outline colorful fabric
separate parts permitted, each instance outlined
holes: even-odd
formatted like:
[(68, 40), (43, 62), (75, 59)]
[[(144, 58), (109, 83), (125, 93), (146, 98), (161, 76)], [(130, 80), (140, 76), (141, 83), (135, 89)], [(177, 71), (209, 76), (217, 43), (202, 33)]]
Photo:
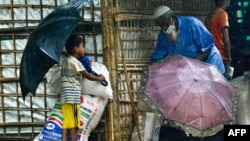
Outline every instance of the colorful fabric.
[(221, 29), (225, 27), (229, 27), (228, 15), (226, 11), (224, 9), (220, 8), (216, 8), (213, 12), (208, 15), (206, 22), (205, 21), (206, 26), (213, 36), (214, 38), (215, 44), (221, 54), (223, 60), (227, 60), (227, 57), (224, 50), (223, 36), (221, 30)]
[(63, 103), (79, 104), (80, 103), (80, 99), (82, 82), (82, 75), (80, 72), (84, 70), (86, 70), (85, 69), (81, 63), (81, 62), (77, 60), (78, 59), (72, 56), (68, 56), (67, 58), (66, 56), (62, 65), (61, 74), (61, 83), (60, 98), (60, 102)]
[(214, 44), (213, 36), (211, 34), (200, 20), (194, 17), (182, 16), (177, 16), (179, 30), (178, 28), (178, 40), (174, 42), (172, 41), (167, 40), (166, 35), (162, 30), (159, 32), (158, 39), (156, 47), (155, 52), (152, 53), (151, 58), (151, 59), (156, 61), (161, 60), (168, 56), (176, 55), (177, 54), (192, 58), (196, 58), (199, 54), (208, 50), (212, 50), (211, 51), (205, 62), (215, 65), (219, 70), (223, 74), (225, 70), (221, 55), (217, 49)]
[(78, 129), (80, 126), (80, 104), (73, 104), (65, 103), (61, 105), (62, 109), (63, 118), (63, 122), (62, 129), (69, 129), (77, 127)]

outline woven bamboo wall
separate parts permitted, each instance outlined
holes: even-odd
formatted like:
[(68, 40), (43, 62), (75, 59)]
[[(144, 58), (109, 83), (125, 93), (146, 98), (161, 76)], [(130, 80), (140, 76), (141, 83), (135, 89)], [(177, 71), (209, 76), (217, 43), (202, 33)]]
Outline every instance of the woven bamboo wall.
[(153, 52), (157, 38), (157, 35), (160, 29), (154, 23), (151, 16), (155, 8), (160, 5), (166, 5), (172, 8), (176, 15), (188, 15), (195, 16), (203, 20), (208, 13), (213, 7), (213, 1), (209, 0), (115, 0), (115, 3), (111, 0), (106, 0), (103, 3), (103, 20), (105, 56), (105, 61), (108, 65), (112, 75), (111, 79), (115, 92), (114, 100), (112, 103), (113, 115), (113, 125), (114, 129), (112, 131), (114, 134), (111, 139), (115, 141), (130, 141), (133, 128), (136, 127), (136, 117), (137, 113), (136, 108), (137, 101), (136, 97), (138, 89), (140, 86), (142, 68), (150, 63), (150, 54)]
[[(1, 0), (0, 3), (0, 78), (0, 140), (23, 141), (21, 140), (31, 141), (42, 129), (46, 122), (51, 110), (55, 103), (56, 95), (51, 93), (49, 90), (46, 80), (40, 83), (35, 96), (29, 95), (24, 102), (21, 95), (19, 80), (19, 72), (21, 57), (30, 34), (42, 19), (59, 6), (69, 1), (70, 0), (41, 0), (43, 1), (35, 0)], [(101, 5), (100, 0), (89, 0), (89, 2), (84, 5), (82, 12), (82, 20), (73, 33), (76, 34), (85, 36), (87, 56), (93, 61), (103, 62), (101, 23)], [(98, 140), (101, 140), (101, 136), (104, 132), (104, 120), (102, 120), (99, 127), (92, 133), (97, 134)], [(38, 62), (38, 64), (42, 62)]]
[[(114, 99), (109, 101), (103, 120), (94, 132), (98, 134), (98, 137), (93, 139), (95, 141), (130, 141), (132, 131), (136, 124), (136, 97), (137, 91), (140, 86), (142, 68), (150, 63), (149, 57), (154, 49), (159, 28), (155, 26), (154, 22), (151, 17), (154, 8), (162, 4), (170, 6), (174, 10), (176, 14), (197, 16), (203, 19), (210, 9), (214, 6), (211, 0), (100, 0), (90, 0), (91, 4), (85, 6), (82, 13), (84, 22), (81, 22), (74, 33), (84, 35), (91, 48), (87, 48), (87, 55), (91, 57), (93, 61), (99, 61), (105, 63), (110, 72), (110, 77), (111, 83), (114, 93)], [(1, 57), (0, 68), (0, 113), (3, 121), (0, 125), (4, 133), (0, 135), (0, 139), (11, 140), (31, 140), (43, 126), (52, 107), (49, 103), (49, 99), (55, 98), (55, 95), (49, 93), (46, 81), (40, 83), (36, 97), (28, 96), (26, 101), (29, 101), (30, 105), (22, 105), (19, 81), (19, 71), (20, 59), (26, 42), (30, 33), (34, 28), (49, 12), (53, 10), (59, 5), (69, 0), (40, 1), (26, 0), (4, 0), (0, 5), (0, 14), (9, 14), (10, 19), (5, 16), (0, 16), (0, 53)], [(5, 118), (5, 114), (15, 112), (20, 116), (15, 117), (16, 121), (12, 122)], [(43, 121), (36, 121), (36, 116), (42, 113), (44, 117)], [(13, 135), (9, 136), (8, 132), (14, 129), (18, 132), (13, 138)], [(41, 100), (45, 102), (41, 105), (33, 105), (35, 100)], [(8, 105), (4, 102), (7, 97), (14, 102)], [(21, 11), (24, 13), (22, 17), (17, 17), (15, 13)], [(36, 12), (39, 16), (38, 17), (30, 15), (28, 11)], [(22, 133), (23, 130), (29, 130), (31, 134), (27, 135)], [(29, 118), (23, 116), (21, 113), (27, 113)], [(12, 75), (6, 75), (6, 72), (11, 72)], [(101, 134), (105, 133), (106, 138)], [(87, 12), (92, 16), (87, 16)], [(16, 58), (11, 60), (9, 58)]]

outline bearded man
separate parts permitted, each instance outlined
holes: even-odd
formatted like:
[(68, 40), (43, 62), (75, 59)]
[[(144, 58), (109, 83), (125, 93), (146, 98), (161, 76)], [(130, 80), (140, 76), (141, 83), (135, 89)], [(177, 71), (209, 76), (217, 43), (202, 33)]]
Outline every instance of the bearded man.
[(202, 22), (202, 21), (197, 18), (189, 16), (175, 16), (172, 10), (167, 6), (162, 5), (156, 8), (153, 15), (155, 22), (162, 30), (159, 32), (157, 44), (155, 50), (151, 56), (152, 61), (156, 61), (161, 60), (169, 56), (177, 55), (177, 54), (208, 63), (216, 66), (222, 74), (226, 71), (225, 70), (223, 62), (222, 57), (216, 47), (214, 41), (213, 37)]

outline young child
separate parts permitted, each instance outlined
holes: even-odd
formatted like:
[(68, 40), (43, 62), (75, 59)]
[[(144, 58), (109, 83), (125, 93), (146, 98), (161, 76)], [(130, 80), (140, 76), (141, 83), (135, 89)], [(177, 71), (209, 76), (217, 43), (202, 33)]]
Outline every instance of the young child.
[(84, 47), (85, 43), (82, 38), (76, 35), (71, 35), (66, 42), (65, 47), (67, 52), (67, 56), (64, 60), (62, 65), (61, 78), (60, 103), (61, 102), (63, 118), (62, 135), (62, 141), (68, 141), (68, 134), (70, 134), (71, 140), (72, 141), (77, 141), (78, 131), (80, 120), (80, 100), (82, 81), (82, 77), (84, 77), (90, 80), (95, 81), (102, 81), (105, 79), (103, 75), (95, 76), (90, 73), (88, 73), (84, 67), (78, 59), (79, 57), (83, 56), (85, 52), (85, 48)]

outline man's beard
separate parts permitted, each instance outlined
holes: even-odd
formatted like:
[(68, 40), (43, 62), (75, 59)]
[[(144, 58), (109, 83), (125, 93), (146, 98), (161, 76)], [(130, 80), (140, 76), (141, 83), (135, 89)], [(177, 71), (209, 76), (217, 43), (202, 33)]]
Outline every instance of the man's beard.
[(177, 41), (178, 37), (178, 34), (176, 30), (173, 30), (172, 32), (168, 34), (167, 32), (166, 34), (166, 38), (171, 41)]

